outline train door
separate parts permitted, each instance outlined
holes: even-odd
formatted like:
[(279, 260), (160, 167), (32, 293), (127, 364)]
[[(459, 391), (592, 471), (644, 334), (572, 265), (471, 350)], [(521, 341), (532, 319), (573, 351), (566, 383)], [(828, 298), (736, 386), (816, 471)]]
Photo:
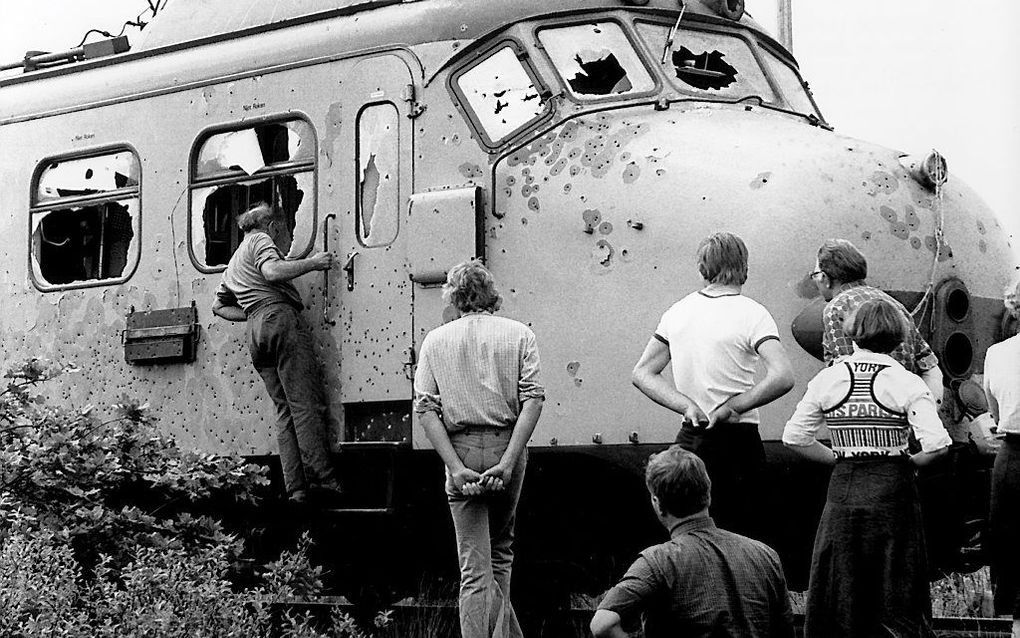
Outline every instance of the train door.
[(345, 408), (345, 441), (407, 441), (410, 434), (411, 373), (413, 362), (412, 337), (412, 289), (406, 269), (405, 247), (409, 239), (401, 219), (412, 189), (413, 145), (413, 121), (406, 116), (409, 105), (404, 98), (412, 93), (412, 74), (404, 60), (390, 53), (360, 60), (341, 80), (341, 101), (344, 118), (351, 122), (353, 157), (352, 165), (340, 168), (353, 182), (353, 197), (348, 199), (350, 208), (337, 218), (339, 245), (336, 251), (344, 266), (331, 277), (331, 294), (340, 299), (341, 314), (333, 329), (341, 348), (341, 398)]

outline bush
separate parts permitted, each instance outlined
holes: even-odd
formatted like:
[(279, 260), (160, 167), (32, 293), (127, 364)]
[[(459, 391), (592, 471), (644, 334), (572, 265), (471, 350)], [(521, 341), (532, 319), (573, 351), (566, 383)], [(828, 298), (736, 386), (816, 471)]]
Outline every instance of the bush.
[[(0, 392), (0, 636), (128, 637), (215, 637), (280, 635), (313, 638), (324, 636), (360, 638), (368, 636), (345, 614), (335, 613), (323, 634), (306, 618), (273, 618), (273, 604), (320, 593), (322, 570), (308, 562), (309, 539), (304, 536), (295, 551), (282, 553), (278, 560), (266, 566), (261, 585), (240, 590), (229, 581), (236, 559), (243, 553), (243, 542), (226, 533), (220, 520), (198, 513), (214, 502), (255, 503), (268, 482), (265, 469), (236, 459), (183, 451), (156, 429), (146, 407), (123, 397), (104, 420), (91, 405), (79, 410), (49, 405), (38, 392), (45, 381), (61, 374), (75, 374), (75, 369), (32, 360), (5, 373), (6, 385)], [(377, 626), (388, 624), (385, 615)]]

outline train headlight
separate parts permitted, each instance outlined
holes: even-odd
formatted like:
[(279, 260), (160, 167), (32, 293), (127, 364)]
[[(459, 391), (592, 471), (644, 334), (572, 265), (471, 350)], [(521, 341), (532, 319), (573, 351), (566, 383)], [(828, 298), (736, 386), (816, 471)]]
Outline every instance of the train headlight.
[(971, 314), (971, 297), (965, 284), (959, 279), (951, 278), (942, 282), (936, 289), (931, 344), (940, 360), (944, 372), (952, 379), (963, 379), (970, 373), (974, 362), (975, 350), (974, 344), (975, 330)]
[(946, 159), (938, 151), (934, 150), (923, 158), (911, 155), (904, 155), (899, 158), (901, 164), (917, 182), (926, 188), (932, 190), (945, 184), (948, 179), (948, 165)]
[(705, 0), (705, 4), (711, 9), (721, 16), (732, 20), (737, 21), (741, 19), (744, 13), (745, 5), (744, 0)]

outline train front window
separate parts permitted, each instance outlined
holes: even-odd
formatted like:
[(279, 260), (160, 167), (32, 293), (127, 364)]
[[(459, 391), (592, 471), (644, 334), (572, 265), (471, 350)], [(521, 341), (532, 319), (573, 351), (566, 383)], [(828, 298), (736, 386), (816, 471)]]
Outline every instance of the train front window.
[(305, 120), (292, 119), (264, 122), (253, 126), (210, 134), (200, 139), (191, 170), (190, 249), (193, 260), (200, 270), (209, 271), (224, 267), (244, 237), (237, 225), (237, 217), (256, 203), (265, 202), (280, 210), (295, 236), (288, 257), (300, 257), (309, 251), (314, 240), (315, 214), (314, 197), (315, 137), (311, 125)]
[[(686, 93), (726, 99), (739, 99), (755, 95), (768, 103), (778, 103), (776, 95), (764, 74), (748, 43), (738, 36), (719, 32), (682, 29), (676, 33), (666, 59), (667, 74), (677, 88)], [(668, 40), (670, 27), (662, 24), (639, 22), (637, 26), (639, 33), (650, 51), (662, 51), (663, 43)]]
[(139, 163), (136, 155), (129, 149), (83, 157), (47, 160), (37, 171), (31, 201), (30, 255), (32, 279), (42, 289), (123, 282), (131, 275), (139, 259), (140, 207)]
[(789, 66), (767, 50), (762, 53), (766, 63), (781, 91), (790, 109), (799, 113), (818, 116), (816, 109), (799, 75)]
[(479, 128), (489, 146), (496, 146), (532, 124), (549, 111), (550, 106), (529, 63), (523, 62), (515, 47), (508, 42), (484, 56), (477, 62), (454, 76), (453, 85), (464, 101), (474, 124)]
[(542, 29), (537, 36), (564, 84), (575, 97), (587, 99), (652, 91), (655, 87), (655, 83), (626, 35), (619, 25), (611, 22), (599, 22), (579, 25)]

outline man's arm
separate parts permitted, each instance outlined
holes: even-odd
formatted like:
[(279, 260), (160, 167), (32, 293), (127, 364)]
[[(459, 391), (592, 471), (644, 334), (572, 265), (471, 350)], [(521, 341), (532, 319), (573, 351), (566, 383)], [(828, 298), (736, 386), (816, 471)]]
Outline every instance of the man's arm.
[(931, 392), (937, 406), (942, 404), (944, 395), (943, 376), (939, 366), (936, 365), (926, 370), (923, 370), (920, 375), (922, 379)]
[(677, 390), (671, 382), (662, 374), (670, 360), (669, 346), (653, 335), (632, 372), (632, 383), (644, 394), (655, 402), (683, 416), (694, 424), (707, 422), (708, 418), (693, 400)]
[(714, 427), (718, 423), (737, 419), (743, 413), (771, 402), (789, 392), (794, 387), (794, 379), (790, 362), (779, 339), (771, 338), (761, 343), (757, 349), (766, 366), (766, 373), (762, 379), (747, 391), (732, 397), (710, 414), (708, 428)]
[(531, 398), (524, 401), (521, 411), (515, 424), (507, 448), (498, 463), (481, 474), (482, 485), (489, 489), (500, 490), (504, 487), (504, 483), (508, 482), (515, 467), (534, 431), (540, 416), (544, 402), (543, 398)]
[(590, 623), (590, 630), (594, 638), (628, 638), (628, 633), (621, 628), (621, 617), (616, 612), (604, 609), (597, 609)]
[(242, 322), (246, 321), (246, 316), (243, 310), (237, 303), (236, 297), (222, 282), (215, 294), (215, 299), (212, 308), (213, 314), (224, 319), (234, 322)]
[(334, 266), (333, 254), (329, 252), (320, 252), (306, 258), (293, 260), (279, 259), (268, 259), (261, 264), (260, 271), (267, 281), (273, 283), (285, 282), (312, 271), (328, 270)]
[(480, 483), (481, 475), (477, 472), (465, 466), (452, 445), (447, 430), (436, 412), (432, 411), (420, 412), (419, 417), (426, 435), (450, 472), (456, 488), (466, 495), (476, 495), (482, 492), (482, 487)]

